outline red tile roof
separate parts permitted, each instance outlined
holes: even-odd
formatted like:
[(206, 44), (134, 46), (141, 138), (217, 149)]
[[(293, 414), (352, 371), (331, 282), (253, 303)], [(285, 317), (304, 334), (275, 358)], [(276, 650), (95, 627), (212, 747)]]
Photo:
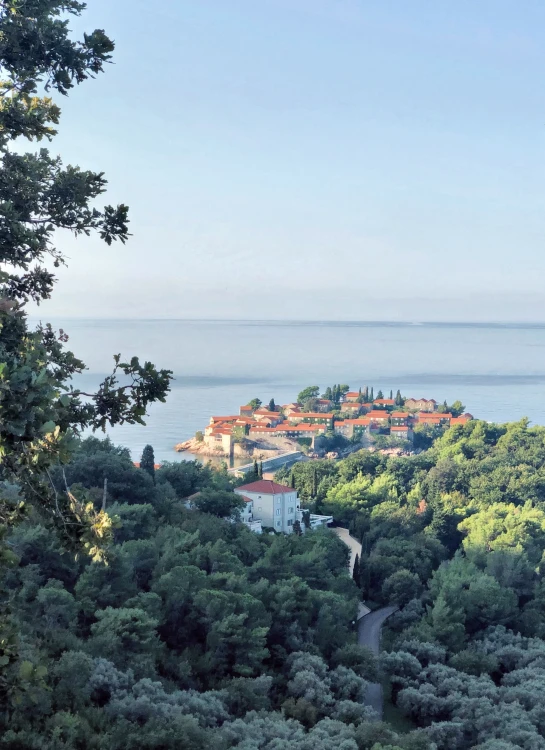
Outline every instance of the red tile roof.
[(286, 494), (295, 492), (294, 488), (279, 484), (271, 480), (265, 480), (264, 479), (236, 488), (239, 490), (243, 490), (247, 492), (266, 494)]
[(302, 418), (316, 418), (325, 419), (329, 420), (333, 418), (331, 414), (329, 414), (322, 412), (304, 412), (300, 413), (297, 413), (289, 416), (288, 419), (297, 418), (301, 419)]
[(466, 424), (469, 420), (470, 422), (470, 417), (463, 416), (459, 416), (461, 417), (452, 418), (450, 422), (451, 422), (451, 425), (456, 424)]

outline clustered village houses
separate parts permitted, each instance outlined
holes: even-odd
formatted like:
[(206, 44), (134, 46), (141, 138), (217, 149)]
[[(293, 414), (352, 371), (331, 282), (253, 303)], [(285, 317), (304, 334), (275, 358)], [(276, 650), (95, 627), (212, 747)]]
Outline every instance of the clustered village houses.
[[(273, 446), (279, 444), (287, 438), (296, 441), (310, 438), (313, 446), (316, 438), (327, 433), (332, 433), (356, 440), (366, 434), (370, 436), (381, 434), (412, 442), (414, 425), (449, 427), (458, 424), (464, 424), (473, 418), (472, 414), (466, 413), (456, 417), (451, 414), (438, 411), (438, 403), (433, 399), (406, 398), (402, 407), (397, 406), (394, 399), (379, 398), (367, 403), (361, 403), (361, 392), (349, 391), (340, 405), (335, 405), (330, 400), (322, 398), (312, 400), (316, 411), (305, 411), (300, 403), (289, 403), (272, 412), (266, 407), (254, 408), (249, 405), (241, 406), (238, 415), (224, 416), (212, 416), (204, 431), (203, 440), (208, 447), (229, 455), (232, 451), (233, 443), (244, 438)], [(338, 409), (335, 414), (331, 413), (334, 406)], [(339, 408), (341, 415), (337, 417)]]

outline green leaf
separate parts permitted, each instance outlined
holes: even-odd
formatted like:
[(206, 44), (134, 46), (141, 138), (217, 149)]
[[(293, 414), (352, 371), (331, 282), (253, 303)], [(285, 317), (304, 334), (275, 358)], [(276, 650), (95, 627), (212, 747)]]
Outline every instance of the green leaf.
[(23, 661), (19, 668), (19, 677), (23, 680), (28, 681), (33, 677), (34, 667), (32, 663), (28, 661)]
[(56, 427), (56, 423), (50, 420), (43, 425), (41, 429), (42, 434), (46, 435), (54, 431)]

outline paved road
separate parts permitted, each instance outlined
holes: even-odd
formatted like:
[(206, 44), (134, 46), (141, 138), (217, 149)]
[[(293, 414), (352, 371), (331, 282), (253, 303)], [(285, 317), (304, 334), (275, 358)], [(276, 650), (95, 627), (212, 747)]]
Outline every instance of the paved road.
[(356, 554), (361, 558), (362, 546), (354, 537), (350, 536), (348, 529), (344, 528), (337, 527), (333, 529), (337, 535), (343, 540), (351, 550), (350, 567), (350, 572), (352, 575)]
[[(358, 641), (360, 645), (366, 646), (372, 650), (374, 654), (378, 656), (380, 647), (381, 628), (384, 622), (397, 608), (396, 606), (388, 606), (370, 613), (358, 621)], [(381, 718), (383, 711), (383, 703), (382, 686), (378, 683), (370, 683), (366, 695), (366, 704), (372, 707)]]

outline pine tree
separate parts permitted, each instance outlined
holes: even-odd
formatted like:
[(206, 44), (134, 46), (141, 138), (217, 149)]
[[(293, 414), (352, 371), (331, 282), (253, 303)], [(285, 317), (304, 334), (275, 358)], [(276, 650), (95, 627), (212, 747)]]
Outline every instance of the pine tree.
[(276, 411), (276, 407), (275, 403), (274, 398), (271, 398), (271, 399), (268, 406), (269, 411), (273, 412)]
[(299, 536), (301, 536), (303, 533), (299, 520), (295, 520), (293, 524), (293, 533)]
[(140, 463), (140, 468), (145, 471), (150, 475), (155, 485), (155, 464), (154, 451), (152, 446), (148, 444), (145, 447), (143, 451)]
[(383, 399), (384, 397), (383, 393), (380, 389), (377, 394), (377, 399)]
[(352, 573), (352, 577), (358, 587), (360, 587), (360, 565), (359, 556), (360, 555), (356, 554), (354, 565)]

